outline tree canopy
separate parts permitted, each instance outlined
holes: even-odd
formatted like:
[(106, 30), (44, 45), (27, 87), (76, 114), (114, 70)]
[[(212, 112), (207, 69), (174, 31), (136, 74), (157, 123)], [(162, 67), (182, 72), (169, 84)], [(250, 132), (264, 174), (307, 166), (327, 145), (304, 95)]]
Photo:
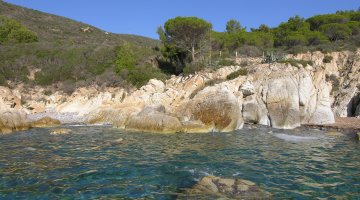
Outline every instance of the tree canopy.
[(196, 54), (201, 51), (204, 46), (210, 35), (210, 32), (212, 28), (212, 24), (202, 19), (195, 17), (175, 17), (177, 18), (170, 19), (165, 23), (164, 28), (160, 28), (158, 31), (160, 38), (165, 45), (171, 49), (175, 48), (179, 51), (185, 51), (191, 53), (192, 61), (196, 61)]

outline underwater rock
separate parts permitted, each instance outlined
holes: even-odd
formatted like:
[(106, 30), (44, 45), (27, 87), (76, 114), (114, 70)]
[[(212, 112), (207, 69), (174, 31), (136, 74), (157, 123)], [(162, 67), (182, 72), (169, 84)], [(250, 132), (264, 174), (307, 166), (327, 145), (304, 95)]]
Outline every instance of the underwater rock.
[(202, 178), (199, 182), (190, 189), (187, 189), (184, 194), (179, 195), (177, 199), (217, 199), (221, 198), (228, 199), (272, 199), (272, 194), (268, 192), (263, 190), (254, 183), (250, 181), (241, 179), (234, 179), (222, 178), (214, 176), (207, 176)]
[(50, 134), (53, 135), (63, 135), (71, 133), (72, 131), (69, 129), (61, 128), (63, 129), (56, 129), (51, 131)]

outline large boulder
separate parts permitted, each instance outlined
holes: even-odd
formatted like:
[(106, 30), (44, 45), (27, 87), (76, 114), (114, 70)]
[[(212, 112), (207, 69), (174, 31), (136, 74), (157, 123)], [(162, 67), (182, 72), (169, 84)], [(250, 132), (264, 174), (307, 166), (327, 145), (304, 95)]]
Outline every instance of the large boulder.
[(9, 109), (5, 110), (0, 110), (0, 134), (5, 134), (10, 133), (14, 131), (19, 131), (26, 130), (30, 128), (29, 124), (26, 120), (26, 114), (23, 112), (13, 109)]
[(276, 128), (289, 129), (295, 128), (301, 126), (300, 121), (299, 98), (298, 85), (296, 81), (293, 77), (287, 76), (275, 76), (269, 80), (268, 84), (267, 101), (267, 106), (269, 113), (270, 118), (272, 127)]
[(165, 109), (166, 108), (161, 105), (158, 105), (154, 106), (148, 106), (143, 109), (139, 114), (130, 116), (127, 122), (125, 127), (127, 130), (140, 131), (150, 132), (163, 133), (172, 133), (181, 132), (182, 130), (182, 126), (178, 118), (166, 114)]
[(87, 117), (87, 123), (92, 124), (102, 124), (102, 125), (106, 124), (110, 124), (114, 126), (115, 127), (121, 128), (125, 128), (125, 125), (128, 120), (129, 116), (134, 115), (135, 115), (141, 111), (141, 107), (134, 107), (131, 106), (127, 107), (119, 107), (121, 108), (113, 107), (115, 108), (110, 107), (104, 108), (100, 108), (90, 113)]
[(190, 200), (195, 199), (272, 199), (272, 194), (263, 190), (254, 183), (250, 181), (241, 179), (231, 179), (223, 178), (212, 176), (207, 176), (202, 178), (199, 182), (190, 189), (185, 190), (185, 194), (178, 195), (178, 199), (186, 199)]
[(253, 95), (245, 98), (243, 104), (243, 108), (242, 112), (243, 116), (243, 119), (245, 123), (257, 124), (270, 126), (270, 120), (269, 120), (266, 106), (262, 100), (258, 99), (257, 99), (255, 95)]
[(211, 131), (227, 132), (235, 130), (242, 127), (243, 123), (241, 112), (241, 104), (231, 90), (225, 85), (219, 85), (217, 86), (207, 87), (201, 91), (191, 100), (183, 106), (185, 112), (182, 113), (183, 121), (199, 121), (203, 123), (207, 127), (206, 132)]

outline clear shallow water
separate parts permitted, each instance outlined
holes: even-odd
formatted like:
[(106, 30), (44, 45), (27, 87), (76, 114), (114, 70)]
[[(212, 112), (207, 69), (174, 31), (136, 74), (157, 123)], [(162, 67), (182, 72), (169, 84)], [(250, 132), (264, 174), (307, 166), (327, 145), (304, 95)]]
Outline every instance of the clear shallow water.
[[(35, 129), (28, 131), (4, 136), (0, 136), (0, 199), (106, 199), (110, 198), (129, 199), (176, 199), (177, 194), (184, 188), (192, 187), (201, 177), (211, 174), (222, 177), (236, 177), (253, 181), (266, 190), (274, 194), (275, 198), (298, 199), (321, 198), (360, 199), (360, 144), (350, 139), (344, 138), (333, 138), (325, 136), (323, 132), (317, 131), (304, 131), (296, 130), (290, 131), (274, 130), (262, 128), (254, 130), (243, 130), (226, 134), (215, 133), (203, 134), (185, 134), (167, 135), (140, 133), (128, 133), (107, 127), (66, 127), (73, 130), (73, 134), (60, 136), (53, 136), (49, 134), (49, 129)], [(114, 141), (120, 138), (125, 140), (120, 144)]]

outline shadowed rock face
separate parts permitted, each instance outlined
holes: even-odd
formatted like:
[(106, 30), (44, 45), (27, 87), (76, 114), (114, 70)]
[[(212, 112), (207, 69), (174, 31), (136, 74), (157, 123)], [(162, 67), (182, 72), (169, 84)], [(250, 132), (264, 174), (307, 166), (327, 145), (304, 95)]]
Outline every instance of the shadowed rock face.
[(263, 190), (254, 183), (253, 182), (241, 179), (229, 179), (212, 176), (207, 176), (202, 178), (199, 182), (190, 189), (185, 190), (184, 194), (179, 195), (177, 199), (217, 199), (221, 198), (232, 199), (272, 199), (272, 195), (269, 193)]

